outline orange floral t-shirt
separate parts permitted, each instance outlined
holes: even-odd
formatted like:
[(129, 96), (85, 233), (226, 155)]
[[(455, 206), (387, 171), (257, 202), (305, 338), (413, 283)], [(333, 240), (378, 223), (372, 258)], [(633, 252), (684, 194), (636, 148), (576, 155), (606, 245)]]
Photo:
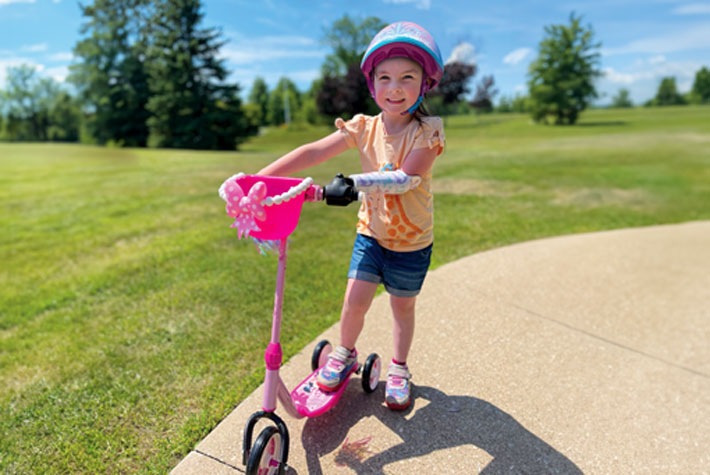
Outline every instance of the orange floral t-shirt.
[[(358, 214), (357, 232), (374, 238), (384, 247), (390, 250), (404, 252), (421, 250), (433, 242), (433, 196), (431, 192), (431, 184), (432, 174), (430, 169), (421, 179), (419, 186), (403, 194), (367, 193)], [(424, 148), (436, 149), (438, 155), (444, 151), (445, 141), (442, 122), (439, 117), (423, 117), (419, 120), (412, 120), (406, 128), (397, 134), (386, 134), (381, 114), (376, 116), (368, 116), (359, 114), (347, 122), (337, 118), (335, 125), (344, 134), (349, 147), (359, 149), (363, 172), (383, 171), (395, 171), (401, 168), (409, 153), (415, 149)]]

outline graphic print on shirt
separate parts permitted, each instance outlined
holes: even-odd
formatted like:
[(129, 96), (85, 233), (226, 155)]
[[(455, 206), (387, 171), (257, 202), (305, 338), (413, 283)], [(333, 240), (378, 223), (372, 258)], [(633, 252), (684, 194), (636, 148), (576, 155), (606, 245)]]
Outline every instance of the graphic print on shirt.
[[(369, 226), (372, 219), (373, 208), (379, 207), (384, 210), (382, 220), (385, 224), (386, 228), (386, 238), (391, 247), (395, 247), (401, 245), (407, 245), (419, 234), (423, 232), (420, 228), (413, 224), (407, 216), (402, 205), (399, 195), (393, 194), (378, 194), (374, 196), (371, 194), (366, 197), (367, 213), (367, 217), (358, 223), (358, 228), (362, 227), (369, 230), (371, 229)], [(388, 172), (395, 171), (399, 168), (393, 163), (385, 163), (380, 168), (379, 172)]]

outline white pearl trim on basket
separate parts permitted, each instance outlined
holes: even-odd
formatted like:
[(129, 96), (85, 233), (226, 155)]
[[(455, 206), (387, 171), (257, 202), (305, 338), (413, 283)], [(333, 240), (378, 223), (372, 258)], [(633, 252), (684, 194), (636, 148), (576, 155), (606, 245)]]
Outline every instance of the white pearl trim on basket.
[[(313, 184), (313, 180), (311, 177), (307, 177), (299, 184), (291, 188), (287, 191), (278, 195), (271, 197), (267, 197), (261, 201), (261, 205), (265, 206), (269, 206), (281, 204), (283, 202), (287, 202), (304, 192)], [(225, 194), (224, 188), (227, 183), (233, 180), (237, 180), (246, 175), (243, 173), (238, 173), (227, 179), (220, 187), (219, 192), (219, 196), (227, 202), (226, 192)]]

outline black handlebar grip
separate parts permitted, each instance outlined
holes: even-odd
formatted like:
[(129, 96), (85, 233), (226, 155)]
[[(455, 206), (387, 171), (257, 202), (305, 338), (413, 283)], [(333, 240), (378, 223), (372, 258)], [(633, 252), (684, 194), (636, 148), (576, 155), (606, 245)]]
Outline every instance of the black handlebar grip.
[(358, 201), (358, 192), (354, 185), (354, 181), (348, 177), (344, 177), (342, 173), (338, 173), (333, 179), (324, 189), (324, 197), (327, 205), (336, 206), (346, 206), (354, 201)]

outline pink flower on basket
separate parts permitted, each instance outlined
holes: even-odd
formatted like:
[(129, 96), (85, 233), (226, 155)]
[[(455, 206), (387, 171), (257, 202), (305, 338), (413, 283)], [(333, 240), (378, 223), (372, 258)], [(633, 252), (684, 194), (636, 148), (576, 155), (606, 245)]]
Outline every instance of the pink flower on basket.
[(240, 240), (243, 235), (249, 236), (249, 233), (253, 231), (261, 231), (255, 221), (264, 221), (266, 218), (266, 212), (261, 202), (265, 198), (267, 191), (265, 183), (260, 181), (254, 184), (246, 196), (235, 178), (227, 183), (224, 189), (226, 196), (226, 211), (229, 216), (235, 218), (235, 222), (230, 226), (238, 228), (238, 236)]

